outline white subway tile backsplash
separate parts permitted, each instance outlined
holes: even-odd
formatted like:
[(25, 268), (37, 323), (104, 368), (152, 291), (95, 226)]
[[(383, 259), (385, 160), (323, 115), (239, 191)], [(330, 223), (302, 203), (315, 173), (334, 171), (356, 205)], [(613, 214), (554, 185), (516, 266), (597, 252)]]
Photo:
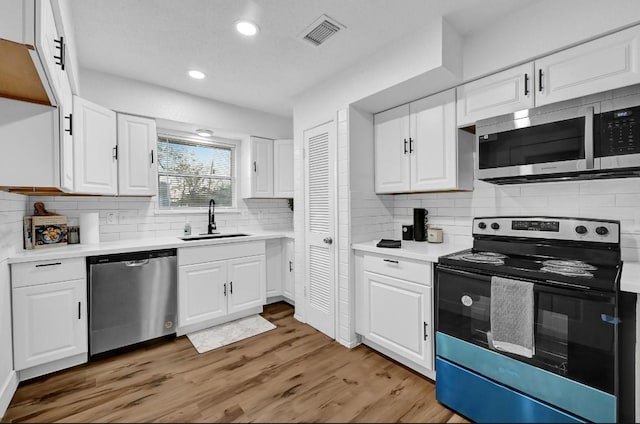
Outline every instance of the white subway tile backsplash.
[[(158, 214), (156, 210), (156, 198), (136, 197), (118, 197), (76, 196), (72, 197), (42, 196), (26, 197), (22, 196), (17, 199), (17, 206), (12, 206), (19, 209), (20, 221), (25, 213), (25, 200), (19, 200), (21, 198), (27, 199), (26, 204), (31, 205), (37, 201), (43, 202), (49, 211), (65, 215), (70, 218), (77, 218), (82, 213), (91, 211), (99, 212), (100, 241), (111, 241), (137, 238), (177, 236), (181, 236), (185, 221), (192, 224), (192, 233), (206, 232), (208, 220), (207, 209), (203, 208), (201, 214), (185, 213)], [(245, 199), (238, 202), (239, 213), (217, 213), (216, 222), (220, 231), (233, 232), (240, 231), (260, 231), (283, 230), (290, 231), (293, 227), (293, 214), (285, 199)], [(107, 213), (116, 213), (116, 224), (106, 224)]]

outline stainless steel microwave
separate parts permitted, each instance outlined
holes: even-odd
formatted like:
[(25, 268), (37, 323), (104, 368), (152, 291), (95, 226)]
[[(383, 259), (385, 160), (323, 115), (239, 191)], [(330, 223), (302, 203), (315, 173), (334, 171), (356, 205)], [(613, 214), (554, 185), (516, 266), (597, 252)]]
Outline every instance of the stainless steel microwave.
[(640, 94), (638, 86), (632, 89), (612, 91), (579, 99), (522, 111), (476, 122), (476, 155), (475, 162), (476, 178), (498, 184), (507, 184), (546, 181), (558, 181), (576, 179), (596, 179), (640, 176)]

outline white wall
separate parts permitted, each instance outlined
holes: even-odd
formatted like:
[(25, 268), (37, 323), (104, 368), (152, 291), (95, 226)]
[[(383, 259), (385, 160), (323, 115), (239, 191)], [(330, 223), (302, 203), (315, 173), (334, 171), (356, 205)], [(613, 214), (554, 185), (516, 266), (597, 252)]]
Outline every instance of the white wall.
[(10, 193), (0, 192), (0, 230), (4, 236), (0, 239), (0, 417), (4, 414), (17, 387), (17, 376), (13, 369), (13, 363), (12, 338), (10, 269), (6, 259), (16, 251), (23, 248), (22, 225), (27, 203), (27, 197)]
[(82, 97), (116, 111), (188, 123), (199, 124), (214, 131), (218, 129), (227, 132), (260, 136), (268, 138), (292, 138), (293, 124), (292, 119), (283, 117), (183, 93), (155, 85), (82, 68), (80, 73), (81, 95)]

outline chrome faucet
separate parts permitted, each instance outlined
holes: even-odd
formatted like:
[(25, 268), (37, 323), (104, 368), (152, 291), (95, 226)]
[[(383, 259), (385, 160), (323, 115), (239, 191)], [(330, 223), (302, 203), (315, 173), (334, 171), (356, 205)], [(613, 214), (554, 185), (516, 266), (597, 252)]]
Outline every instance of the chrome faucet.
[(216, 230), (215, 216), (214, 214), (215, 206), (215, 202), (213, 198), (212, 198), (209, 203), (208, 224), (208, 234), (213, 234), (213, 230)]

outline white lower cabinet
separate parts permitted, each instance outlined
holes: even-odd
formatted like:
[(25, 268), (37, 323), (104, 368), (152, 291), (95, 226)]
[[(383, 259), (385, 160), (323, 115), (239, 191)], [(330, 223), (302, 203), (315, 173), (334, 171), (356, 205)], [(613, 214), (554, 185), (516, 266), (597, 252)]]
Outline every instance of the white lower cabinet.
[(432, 378), (435, 378), (434, 367), (432, 276), (432, 263), (407, 260), (403, 258), (356, 252), (356, 332), (362, 336), (365, 344)]
[(260, 312), (266, 301), (266, 290), (265, 241), (253, 241), (252, 242), (184, 248), (178, 250), (179, 271), (178, 276), (178, 335), (184, 334)]
[(265, 304), (265, 255), (236, 259), (228, 261), (228, 277), (229, 281), (228, 294), (228, 313), (236, 313), (250, 308), (261, 307)]
[[(28, 370), (21, 375), (21, 379), (33, 377), (81, 363), (86, 362), (88, 349), (87, 333), (86, 275), (84, 257), (75, 259), (25, 263), (12, 265), (12, 300), (14, 351), (14, 368), (18, 371)], [(64, 361), (72, 357), (71, 363)]]
[(294, 240), (289, 238), (283, 241), (284, 247), (284, 262), (283, 289), (283, 296), (289, 303), (293, 304), (295, 299), (295, 286), (294, 269), (295, 247)]
[(179, 270), (179, 292), (180, 306), (179, 325), (183, 326), (195, 324), (224, 316), (227, 312), (227, 302), (224, 290), (227, 279), (227, 261), (217, 261), (185, 266), (181, 266)]
[(283, 300), (291, 304), (294, 302), (294, 271), (293, 266), (294, 262), (294, 240), (287, 238), (266, 240), (267, 296), (268, 303), (272, 303)]

